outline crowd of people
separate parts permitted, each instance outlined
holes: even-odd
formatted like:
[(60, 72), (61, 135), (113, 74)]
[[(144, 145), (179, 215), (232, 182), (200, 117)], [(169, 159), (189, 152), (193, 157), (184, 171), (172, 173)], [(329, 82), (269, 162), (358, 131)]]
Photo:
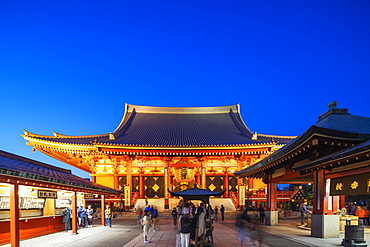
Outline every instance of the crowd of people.
[[(77, 229), (82, 228), (90, 228), (92, 227), (93, 219), (96, 218), (100, 218), (99, 214), (101, 214), (100, 210), (96, 210), (96, 212), (92, 207), (92, 205), (88, 205), (87, 209), (83, 205), (79, 205), (77, 209)], [(63, 218), (63, 222), (65, 225), (65, 231), (73, 230), (72, 229), (72, 218), (73, 216), (71, 207), (65, 207), (62, 211)], [(105, 226), (110, 227), (112, 227), (111, 218), (114, 216), (113, 211), (110, 206), (111, 205), (106, 205), (106, 207), (104, 210), (105, 222)]]
[(346, 207), (341, 210), (340, 214), (344, 216), (347, 215), (353, 215), (358, 216), (359, 220), (362, 220), (363, 224), (366, 225), (370, 225), (370, 218), (369, 220), (370, 214), (370, 206), (365, 206), (360, 204), (358, 205), (354, 204), (352, 205), (347, 205)]
[[(216, 205), (214, 210), (210, 205), (207, 209), (204, 203), (200, 203), (197, 208), (191, 201), (184, 203), (181, 200), (178, 205), (171, 210), (173, 227), (178, 230), (179, 236), (178, 241), (176, 247), (188, 247), (190, 242), (194, 240), (195, 236), (202, 236), (205, 232), (206, 216), (208, 210), (208, 217), (211, 219), (218, 220), (218, 212), (222, 213), (221, 214), (221, 220), (224, 220), (225, 207), (222, 204), (219, 210)], [(148, 235), (150, 227), (152, 227), (153, 231), (156, 231), (159, 220), (159, 215), (156, 206), (152, 206), (146, 205), (145, 209), (139, 208), (136, 209), (137, 219), (137, 224), (142, 227), (143, 231), (144, 243), (151, 243), (148, 239)], [(197, 231), (197, 234), (194, 232)]]

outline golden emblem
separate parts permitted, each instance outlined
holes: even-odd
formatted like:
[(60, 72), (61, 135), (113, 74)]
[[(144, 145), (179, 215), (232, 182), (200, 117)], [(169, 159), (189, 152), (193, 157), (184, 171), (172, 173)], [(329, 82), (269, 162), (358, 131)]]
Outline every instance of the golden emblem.
[(359, 185), (357, 181), (356, 180), (352, 182), (351, 185), (352, 190), (353, 189), (357, 189), (358, 185)]
[(336, 187), (337, 192), (339, 190), (343, 190), (343, 187), (342, 183), (338, 183), (337, 182)]

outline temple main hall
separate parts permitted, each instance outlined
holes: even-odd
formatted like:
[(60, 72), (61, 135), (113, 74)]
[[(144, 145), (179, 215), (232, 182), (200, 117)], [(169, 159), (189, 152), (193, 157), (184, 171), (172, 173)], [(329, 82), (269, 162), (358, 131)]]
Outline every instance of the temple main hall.
[(170, 194), (167, 190), (178, 191), (192, 188), (195, 182), (201, 188), (208, 189), (212, 191), (224, 191), (223, 196), (238, 205), (238, 191), (243, 194), (247, 191), (264, 190), (266, 186), (261, 179), (245, 178), (237, 179), (233, 173), (243, 169), (265, 158), (291, 141), (296, 136), (284, 136), (260, 134), (249, 129), (242, 118), (239, 104), (229, 106), (209, 107), (157, 107), (126, 104), (123, 117), (117, 128), (110, 133), (84, 136), (72, 136), (53, 132), (53, 136), (34, 134), (26, 130), (23, 136), (30, 147), (65, 163), (90, 173), (93, 182), (119, 190), (123, 190), (125, 206), (133, 205), (141, 198), (162, 200), (165, 208), (169, 208), (169, 202)]

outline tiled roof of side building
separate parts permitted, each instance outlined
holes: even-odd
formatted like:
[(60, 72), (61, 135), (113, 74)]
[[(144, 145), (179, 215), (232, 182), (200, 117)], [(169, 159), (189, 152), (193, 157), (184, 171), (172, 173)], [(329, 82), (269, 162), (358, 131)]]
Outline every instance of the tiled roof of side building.
[(112, 134), (115, 138), (110, 138), (109, 134), (103, 135), (80, 137), (82, 138), (64, 136), (56, 137), (36, 136), (35, 138), (53, 142), (58, 142), (90, 145), (94, 143), (106, 145), (138, 146), (161, 147), (190, 147), (225, 146), (252, 145), (268, 143), (273, 143), (286, 144), (295, 137), (284, 136), (262, 135), (257, 135), (257, 139), (253, 138), (253, 134), (244, 123), (239, 112), (239, 105), (218, 107), (145, 107), (141, 106), (127, 105), (125, 114), (121, 122), (117, 128)]
[(363, 141), (364, 140), (370, 139), (370, 117), (364, 117), (348, 114), (347, 109), (343, 109), (345, 110), (340, 113), (331, 113), (330, 110), (319, 118), (320, 120), (314, 125), (313, 125), (307, 130), (295, 139), (271, 155), (251, 166), (242, 170), (238, 171), (233, 174), (238, 175), (242, 175), (246, 174), (253, 173), (263, 168), (288, 154), (305, 141), (311, 136), (315, 134), (319, 134), (329, 136)]
[(75, 187), (79, 187), (96, 191), (118, 194), (120, 193), (120, 191), (98, 184), (92, 182), (88, 180), (84, 179), (72, 174), (70, 170), (63, 169), (58, 167), (56, 167), (23, 157), (0, 150), (0, 174), (9, 175), (21, 178), (36, 180)]
[(315, 124), (316, 126), (329, 129), (345, 132), (355, 133), (362, 134), (370, 134), (370, 118), (368, 117), (359, 116), (346, 114), (343, 115), (339, 114), (331, 114)]

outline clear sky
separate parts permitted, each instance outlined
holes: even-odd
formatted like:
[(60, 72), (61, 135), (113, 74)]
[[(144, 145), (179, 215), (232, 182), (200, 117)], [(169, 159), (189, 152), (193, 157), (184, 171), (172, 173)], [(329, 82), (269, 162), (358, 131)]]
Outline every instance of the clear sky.
[(72, 170), (77, 176), (88, 177), (87, 173), (57, 161), (39, 152), (33, 153), (20, 134), (25, 130), (39, 134), (52, 135), (52, 131), (69, 135), (105, 134), (111, 132), (118, 126), (124, 111), (124, 103), (153, 106), (220, 106), (240, 103), (242, 116), (246, 124), (254, 133), (283, 135), (299, 135), (316, 122), (318, 116), (325, 112), (330, 101), (337, 100), (339, 108), (348, 108), (351, 114), (370, 117), (370, 0), (346, 1), (342, 0), (314, 1), (236, 1), (159, 1), (107, 1), (82, 0), (20, 1), (0, 1), (0, 149), (33, 159)]

